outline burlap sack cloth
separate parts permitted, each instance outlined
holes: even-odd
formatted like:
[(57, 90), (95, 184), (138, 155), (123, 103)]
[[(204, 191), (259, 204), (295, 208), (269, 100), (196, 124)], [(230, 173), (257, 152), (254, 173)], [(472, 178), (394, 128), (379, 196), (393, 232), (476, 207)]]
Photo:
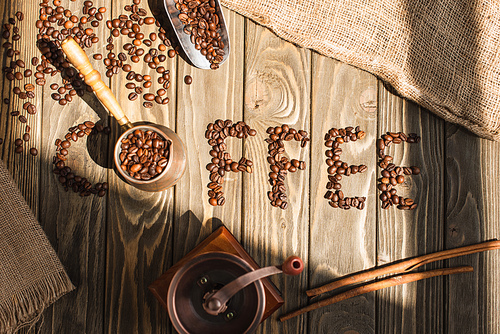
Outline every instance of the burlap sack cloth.
[(63, 295), (74, 288), (39, 224), (33, 215), (6, 168), (2, 160), (0, 160), (0, 333), (12, 333), (23, 325), (28, 324), (37, 318), (44, 309)]
[(222, 4), (268, 27), (284, 39), (360, 68), (372, 73), (395, 88), (402, 96), (414, 101), (448, 121), (462, 125), (480, 136), (495, 140), (500, 140), (500, 120), (499, 116), (500, 98), (500, 1), (448, 0), (435, 1), (423, 0), (221, 0)]

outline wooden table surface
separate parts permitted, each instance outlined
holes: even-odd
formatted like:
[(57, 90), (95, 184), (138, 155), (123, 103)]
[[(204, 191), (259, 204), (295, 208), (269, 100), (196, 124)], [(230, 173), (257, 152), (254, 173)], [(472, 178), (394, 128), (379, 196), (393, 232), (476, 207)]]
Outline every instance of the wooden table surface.
[[(428, 265), (424, 269), (472, 264), (475, 272), (435, 278), (352, 298), (282, 323), (276, 317), (309, 302), (304, 291), (350, 273), (410, 257), (500, 237), (500, 189), (499, 144), (480, 138), (391, 93), (375, 76), (282, 40), (268, 30), (224, 8), (231, 41), (230, 59), (216, 71), (195, 69), (178, 57), (165, 61), (172, 77), (168, 105), (144, 109), (139, 101), (128, 101), (123, 71), (107, 82), (132, 121), (145, 120), (160, 123), (174, 129), (187, 146), (188, 162), (184, 176), (175, 187), (158, 193), (147, 193), (124, 184), (110, 168), (112, 147), (120, 129), (91, 94), (62, 106), (51, 98), (50, 83), (61, 83), (61, 76), (48, 77), (46, 86), (36, 88), (37, 115), (27, 115), (32, 135), (22, 154), (14, 154), (14, 140), (24, 134), (24, 125), (8, 113), (22, 109), (22, 102), (12, 94), (12, 83), (2, 79), (2, 98), (10, 97), (11, 105), (1, 104), (0, 154), (40, 222), (77, 289), (51, 305), (35, 328), (42, 333), (173, 333), (167, 313), (146, 287), (223, 223), (261, 266), (276, 265), (292, 253), (303, 258), (307, 269), (298, 277), (277, 276), (272, 279), (284, 296), (285, 305), (259, 327), (258, 333), (500, 333), (500, 251), (473, 255)], [(209, 172), (204, 168), (210, 160), (209, 147), (204, 135), (207, 124), (218, 119), (245, 120), (258, 134), (245, 140), (228, 139), (228, 150), (234, 158), (243, 156), (254, 161), (253, 174), (229, 173), (224, 179), (225, 206), (212, 208), (208, 203)], [(332, 209), (323, 197), (327, 181), (324, 135), (329, 129), (359, 125), (367, 134), (364, 139), (343, 146), (342, 159), (350, 164), (366, 164), (368, 171), (342, 180), (346, 196), (367, 196), (365, 209)], [(417, 210), (381, 209), (377, 185), (376, 139), (387, 131), (415, 132), (421, 136), (421, 143), (390, 148), (396, 164), (421, 167), (421, 175), (407, 177), (397, 192), (418, 202)], [(53, 173), (54, 139), (63, 137), (69, 127), (88, 120), (112, 126), (112, 134), (90, 142), (80, 141), (71, 147), (68, 165), (92, 182), (109, 182), (110, 188), (106, 197), (91, 196), (83, 198), (72, 192), (65, 192)], [(289, 205), (285, 211), (271, 206), (269, 198), (266, 128), (284, 124), (309, 132), (312, 141), (302, 150), (298, 143), (286, 142), (288, 156), (306, 161), (306, 169), (286, 176)], [(22, 39), (15, 44), (26, 61), (41, 54), (35, 45), (37, 31), (34, 25), (39, 9), (38, 1), (5, 1), (0, 4), (2, 24), (21, 9), (25, 14)], [(121, 15), (128, 0), (94, 0), (95, 6), (108, 6), (105, 19)], [(101, 41), (87, 52), (91, 54), (102, 52), (109, 31), (103, 25), (95, 29)], [(63, 5), (80, 14), (83, 1), (62, 1)], [(143, 73), (155, 72), (140, 62), (132, 68)], [(36, 147), (40, 153), (32, 158), (27, 148)], [(95, 67), (104, 74), (104, 64), (92, 60)], [(193, 83), (187, 86), (183, 81), (185, 75), (192, 75)], [(118, 38), (117, 47), (129, 42), (128, 38)], [(142, 27), (149, 34), (155, 27)], [(2, 47), (2, 62), (7, 61)]]

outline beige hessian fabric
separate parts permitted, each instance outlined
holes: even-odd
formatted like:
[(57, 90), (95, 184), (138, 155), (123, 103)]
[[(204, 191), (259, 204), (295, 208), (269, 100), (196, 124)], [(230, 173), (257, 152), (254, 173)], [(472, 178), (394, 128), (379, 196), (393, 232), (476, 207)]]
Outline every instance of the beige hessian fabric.
[(40, 226), (33, 215), (2, 161), (0, 159), (0, 333), (12, 333), (27, 323), (37, 318), (44, 309), (63, 295), (74, 288)]
[(391, 85), (403, 96), (432, 111), (448, 121), (460, 124), (482, 137), (500, 140), (500, 1), (446, 0), (431, 1), (427, 0), (221, 0), (222, 4), (268, 27), (284, 39), (368, 71)]

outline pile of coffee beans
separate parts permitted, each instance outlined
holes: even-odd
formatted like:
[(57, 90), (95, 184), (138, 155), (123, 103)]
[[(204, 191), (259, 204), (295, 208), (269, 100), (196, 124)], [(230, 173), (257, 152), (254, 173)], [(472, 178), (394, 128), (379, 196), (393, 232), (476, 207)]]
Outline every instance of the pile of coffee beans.
[(69, 128), (67, 133), (63, 139), (56, 139), (55, 143), (56, 147), (56, 154), (53, 158), (53, 163), (55, 167), (52, 172), (60, 177), (58, 179), (63, 186), (66, 192), (70, 189), (82, 196), (87, 196), (94, 194), (103, 197), (108, 189), (108, 183), (96, 183), (94, 187), (87, 179), (75, 174), (69, 166), (66, 166), (66, 162), (68, 157), (68, 150), (71, 145), (71, 141), (76, 142), (80, 138), (93, 133), (103, 132), (106, 134), (110, 134), (110, 128), (99, 124), (95, 125), (92, 121), (87, 121)]
[(222, 190), (222, 185), (224, 181), (224, 176), (226, 172), (245, 172), (252, 173), (253, 162), (245, 158), (241, 158), (238, 162), (232, 160), (231, 156), (227, 151), (227, 146), (224, 140), (228, 137), (233, 137), (241, 139), (256, 135), (256, 130), (250, 128), (245, 122), (241, 121), (234, 123), (230, 120), (222, 120), (218, 119), (213, 123), (208, 124), (205, 136), (212, 148), (209, 153), (212, 157), (211, 162), (205, 167), (210, 173), (210, 181), (208, 184), (209, 203), (213, 206), (222, 206), (225, 202), (224, 194)]
[(184, 33), (190, 35), (190, 41), (211, 64), (211, 69), (217, 69), (225, 54), (223, 41), (219, 32), (220, 28), (220, 19), (217, 13), (215, 0), (208, 0), (204, 1), (194, 0), (175, 0), (175, 6), (180, 12), (178, 16), (180, 20), (184, 25)]
[(271, 201), (271, 205), (284, 209), (288, 207), (286, 191), (284, 180), (288, 172), (295, 172), (299, 169), (304, 170), (306, 166), (305, 162), (294, 159), (290, 160), (284, 155), (285, 151), (284, 142), (293, 140), (300, 141), (300, 145), (303, 149), (309, 140), (307, 131), (301, 130), (296, 130), (285, 124), (285, 125), (273, 127), (269, 127), (266, 132), (270, 135), (265, 141), (268, 143), (268, 151), (269, 155), (267, 159), (270, 165), (271, 171), (269, 174), (269, 182), (272, 186), (272, 190), (268, 192), (268, 197)]
[(382, 202), (382, 208), (386, 209), (394, 205), (396, 205), (398, 209), (405, 210), (412, 210), (417, 208), (417, 204), (410, 198), (406, 198), (397, 195), (396, 185), (404, 183), (405, 179), (404, 175), (417, 175), (420, 173), (420, 169), (416, 166), (406, 167), (397, 166), (392, 162), (393, 158), (392, 156), (385, 154), (385, 149), (393, 144), (399, 144), (403, 142), (412, 143), (419, 143), (421, 139), (417, 134), (411, 133), (407, 135), (401, 132), (388, 132), (377, 139), (377, 154), (379, 158), (378, 165), (381, 169), (381, 176), (378, 181), (378, 188), (381, 192), (379, 197)]
[(365, 132), (360, 130), (359, 126), (355, 127), (348, 127), (339, 129), (333, 128), (326, 133), (324, 138), (326, 147), (329, 148), (325, 152), (327, 158), (326, 160), (328, 176), (327, 191), (324, 196), (332, 207), (348, 210), (352, 207), (361, 210), (365, 207), (366, 197), (345, 197), (341, 188), (341, 181), (343, 176), (348, 176), (367, 171), (367, 165), (349, 165), (341, 160), (340, 156), (342, 152), (340, 145), (351, 141), (353, 142), (362, 139), (366, 136)]
[[(20, 58), (21, 52), (14, 48), (14, 44), (21, 39), (20, 29), (17, 24), (24, 20), (24, 14), (21, 12), (17, 12), (14, 18), (9, 18), (8, 23), (4, 24), (1, 37), (6, 41), (2, 43), (3, 48), (7, 49), (6, 54), (6, 62), (10, 60), (10, 64), (3, 67), (3, 72), (7, 80), (14, 83), (13, 94), (20, 100), (24, 100), (23, 109), (29, 115), (36, 114), (36, 106), (30, 101), (35, 98), (35, 86), (29, 82), (22, 85), (22, 80), (26, 80), (32, 76), (33, 71), (27, 67), (26, 62)], [(24, 143), (30, 141), (30, 126), (26, 125), (22, 138), (16, 138), (14, 142), (15, 147), (14, 151), (19, 154), (23, 152)], [(27, 115), (23, 115), (19, 110), (12, 110), (9, 114), (13, 117), (17, 117), (19, 122), (25, 124), (28, 122)], [(29, 151), (31, 155), (36, 156), (38, 152), (37, 148), (32, 147)], [(3, 103), (10, 106), (11, 102), (10, 98), (4, 98)], [(0, 139), (0, 144), (3, 144), (3, 139)]]
[(157, 132), (150, 130), (145, 131), (140, 129), (137, 129), (121, 140), (121, 151), (119, 156), (121, 169), (127, 173), (133, 178), (140, 180), (147, 181), (160, 175), (168, 164), (170, 149), (170, 141), (163, 138)]

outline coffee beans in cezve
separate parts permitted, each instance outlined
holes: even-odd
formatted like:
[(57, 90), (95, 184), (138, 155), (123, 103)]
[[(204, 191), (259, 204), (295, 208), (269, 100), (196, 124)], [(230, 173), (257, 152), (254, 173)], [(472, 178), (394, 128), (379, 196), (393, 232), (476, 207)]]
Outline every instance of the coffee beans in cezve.
[(356, 141), (365, 137), (365, 132), (360, 130), (359, 126), (355, 128), (349, 127), (339, 129), (333, 128), (328, 131), (325, 136), (325, 145), (328, 149), (325, 153), (327, 158), (326, 160), (328, 176), (327, 191), (324, 196), (332, 207), (347, 210), (351, 208), (356, 208), (362, 210), (365, 206), (366, 197), (346, 197), (341, 189), (341, 181), (343, 177), (365, 172), (367, 169), (367, 165), (349, 165), (341, 160), (340, 156), (342, 152), (340, 145), (352, 141)]
[(170, 142), (162, 137), (157, 132), (150, 130), (145, 131), (140, 129), (136, 129), (121, 141), (121, 151), (119, 156), (121, 169), (134, 179), (147, 181), (160, 175), (168, 164), (170, 149)]
[(396, 185), (404, 183), (406, 175), (417, 175), (421, 172), (417, 166), (407, 167), (396, 166), (392, 161), (393, 157), (385, 153), (385, 149), (393, 144), (399, 144), (403, 142), (412, 143), (418, 143), (421, 139), (417, 134), (411, 133), (407, 135), (401, 132), (388, 132), (377, 139), (377, 154), (379, 158), (378, 165), (381, 169), (381, 176), (378, 180), (378, 184), (377, 186), (381, 193), (380, 193), (379, 197), (382, 203), (382, 208), (387, 209), (395, 204), (398, 209), (405, 210), (413, 210), (417, 208), (417, 204), (410, 198), (406, 198), (397, 195)]
[(240, 121), (234, 124), (230, 119), (224, 121), (219, 119), (214, 122), (207, 125), (207, 129), (205, 133), (205, 137), (212, 148), (209, 153), (212, 158), (210, 163), (205, 167), (210, 173), (208, 186), (209, 204), (213, 206), (222, 206), (225, 202), (224, 194), (222, 190), (222, 186), (224, 179), (224, 175), (228, 172), (245, 172), (252, 173), (253, 162), (243, 157), (238, 161), (233, 161), (231, 155), (226, 151), (227, 147), (224, 139), (228, 137), (233, 137), (241, 139), (256, 135), (256, 130), (252, 129), (244, 122)]

